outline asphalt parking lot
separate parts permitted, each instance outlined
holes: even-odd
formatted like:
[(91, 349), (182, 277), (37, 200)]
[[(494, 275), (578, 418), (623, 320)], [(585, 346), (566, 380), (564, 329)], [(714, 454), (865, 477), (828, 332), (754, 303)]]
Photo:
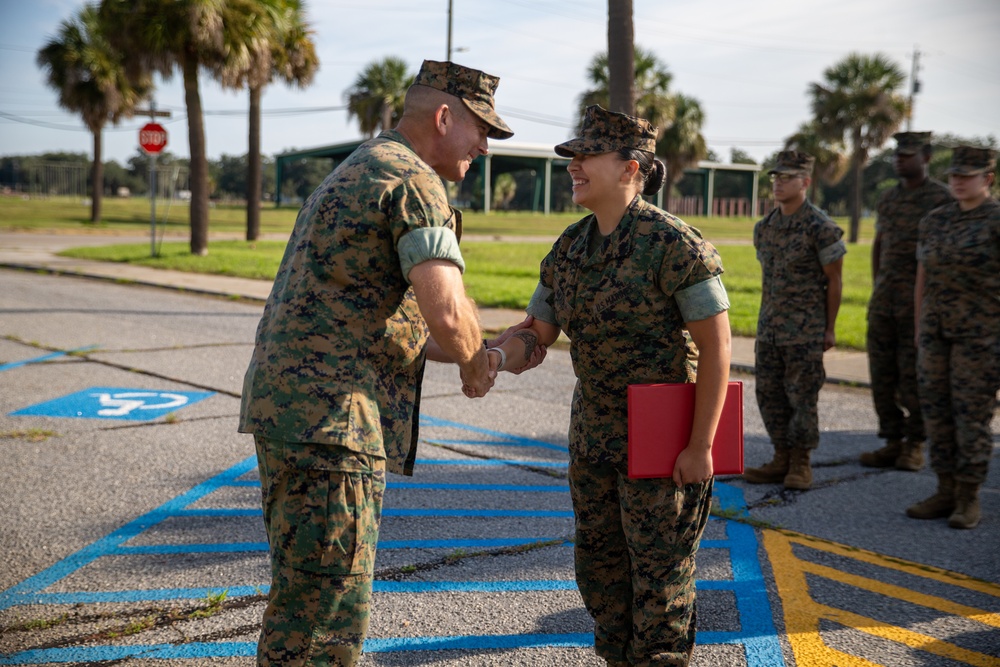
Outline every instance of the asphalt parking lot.
[[(261, 306), (101, 281), (0, 270), (0, 506), (5, 520), (0, 525), (0, 664), (251, 665), (268, 573), (252, 439), (235, 431), (241, 384)], [(716, 490), (718, 507), (698, 555), (699, 627), (696, 665), (832, 665), (939, 666), (1000, 664), (1000, 471), (995, 460), (983, 498), (985, 519), (975, 531), (954, 531), (941, 522), (916, 522), (903, 516), (904, 507), (934, 490), (933, 474), (867, 470), (856, 464), (858, 453), (877, 446), (870, 396), (863, 388), (827, 386), (821, 396), (822, 445), (815, 458), (817, 485), (807, 493), (719, 478)], [(487, 398), (473, 402), (462, 397), (454, 368), (430, 363), (424, 386), (420, 449), (415, 477), (390, 476), (378, 554), (375, 608), (364, 665), (600, 665), (592, 652), (591, 623), (576, 592), (572, 563), (572, 513), (565, 478), (570, 397), (574, 381), (568, 353), (554, 349), (542, 368), (519, 377), (505, 375)], [(769, 448), (753, 397), (753, 376), (743, 375), (747, 465), (769, 459)]]

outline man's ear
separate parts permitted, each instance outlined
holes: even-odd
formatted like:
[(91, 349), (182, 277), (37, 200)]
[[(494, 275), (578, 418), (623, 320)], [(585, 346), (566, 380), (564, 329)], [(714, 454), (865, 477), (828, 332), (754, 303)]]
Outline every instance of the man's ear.
[(439, 135), (444, 136), (454, 121), (454, 116), (448, 105), (449, 104), (440, 104), (436, 109), (433, 116), (435, 127)]

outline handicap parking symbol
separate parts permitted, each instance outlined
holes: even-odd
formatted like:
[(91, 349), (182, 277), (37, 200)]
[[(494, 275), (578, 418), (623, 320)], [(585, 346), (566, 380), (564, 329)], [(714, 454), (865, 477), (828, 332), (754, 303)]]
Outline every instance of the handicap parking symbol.
[(110, 419), (141, 421), (150, 421), (188, 406), (212, 396), (215, 392), (197, 392), (163, 391), (126, 388), (92, 387), (88, 389), (12, 412), (13, 416), (41, 416), (71, 418)]

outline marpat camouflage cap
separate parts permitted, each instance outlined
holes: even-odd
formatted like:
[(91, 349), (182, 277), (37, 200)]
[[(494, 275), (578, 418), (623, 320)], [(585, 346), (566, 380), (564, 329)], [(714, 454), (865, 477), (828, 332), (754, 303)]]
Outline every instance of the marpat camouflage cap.
[(815, 160), (814, 157), (804, 152), (790, 150), (778, 152), (776, 166), (768, 171), (768, 175), (779, 173), (799, 175), (807, 177), (811, 177)]
[(557, 154), (564, 157), (572, 157), (579, 154), (586, 155), (609, 153), (622, 148), (631, 148), (654, 153), (657, 129), (647, 120), (622, 113), (608, 111), (597, 105), (592, 105), (586, 108), (580, 136), (558, 145), (554, 149)]
[(499, 78), (486, 73), (450, 62), (424, 60), (422, 65), (414, 81), (415, 85), (427, 86), (442, 91), (460, 98), (471, 111), (490, 126), (488, 137), (495, 139), (506, 139), (513, 136), (513, 132), (497, 114), (494, 107), (494, 94), (499, 82)]
[(922, 151), (924, 147), (930, 145), (931, 137), (931, 132), (902, 132), (892, 135), (897, 142), (896, 153), (902, 155), (913, 155)]
[(953, 149), (951, 163), (945, 174), (974, 175), (991, 172), (996, 168), (996, 150), (963, 145)]

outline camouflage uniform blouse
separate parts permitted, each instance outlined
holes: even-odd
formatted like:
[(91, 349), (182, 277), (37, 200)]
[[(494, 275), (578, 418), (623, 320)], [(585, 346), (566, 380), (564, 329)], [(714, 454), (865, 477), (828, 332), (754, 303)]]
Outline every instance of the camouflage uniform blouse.
[(762, 294), (757, 330), (757, 340), (776, 345), (784, 345), (822, 342), (826, 325), (826, 295), (827, 279), (822, 267), (844, 256), (847, 251), (842, 238), (843, 232), (837, 225), (807, 200), (797, 211), (787, 218), (781, 215), (780, 208), (776, 208), (754, 226), (753, 241), (762, 270)]
[(1000, 328), (1000, 202), (991, 198), (972, 210), (963, 212), (956, 201), (934, 210), (921, 221), (917, 258), (924, 265), (925, 277), (920, 326), (922, 332), (950, 338), (997, 336)]
[(361, 146), (328, 176), (301, 209), (257, 331), (256, 346), (245, 379), (239, 431), (288, 441), (338, 445), (350, 450), (386, 458), (389, 471), (411, 473), (415, 453), (419, 386), (423, 371), (428, 330), (407, 282), (410, 267), (428, 259), (449, 259), (465, 270), (456, 239), (461, 217), (449, 207), (441, 178), (415, 154), (401, 134), (390, 130)]
[(913, 310), (912, 292), (915, 279), (917, 264), (916, 254), (919, 222), (930, 211), (951, 201), (952, 197), (946, 185), (936, 180), (928, 178), (916, 189), (906, 189), (900, 184), (885, 192), (878, 203), (876, 229), (880, 236), (879, 270), (876, 276), (869, 308), (882, 312), (896, 312), (912, 316)]
[[(627, 470), (627, 385), (635, 383), (666, 382), (688, 382), (694, 379), (685, 332), (685, 321), (698, 321), (722, 312), (730, 307), (719, 277), (724, 272), (717, 251), (697, 230), (637, 197), (615, 230), (601, 241), (593, 214), (570, 226), (559, 238), (541, 264), (540, 283), (526, 312), (561, 328), (572, 342), (571, 355), (578, 381), (573, 396), (570, 439), (575, 455)], [(596, 250), (589, 252), (592, 235), (597, 235)]]

